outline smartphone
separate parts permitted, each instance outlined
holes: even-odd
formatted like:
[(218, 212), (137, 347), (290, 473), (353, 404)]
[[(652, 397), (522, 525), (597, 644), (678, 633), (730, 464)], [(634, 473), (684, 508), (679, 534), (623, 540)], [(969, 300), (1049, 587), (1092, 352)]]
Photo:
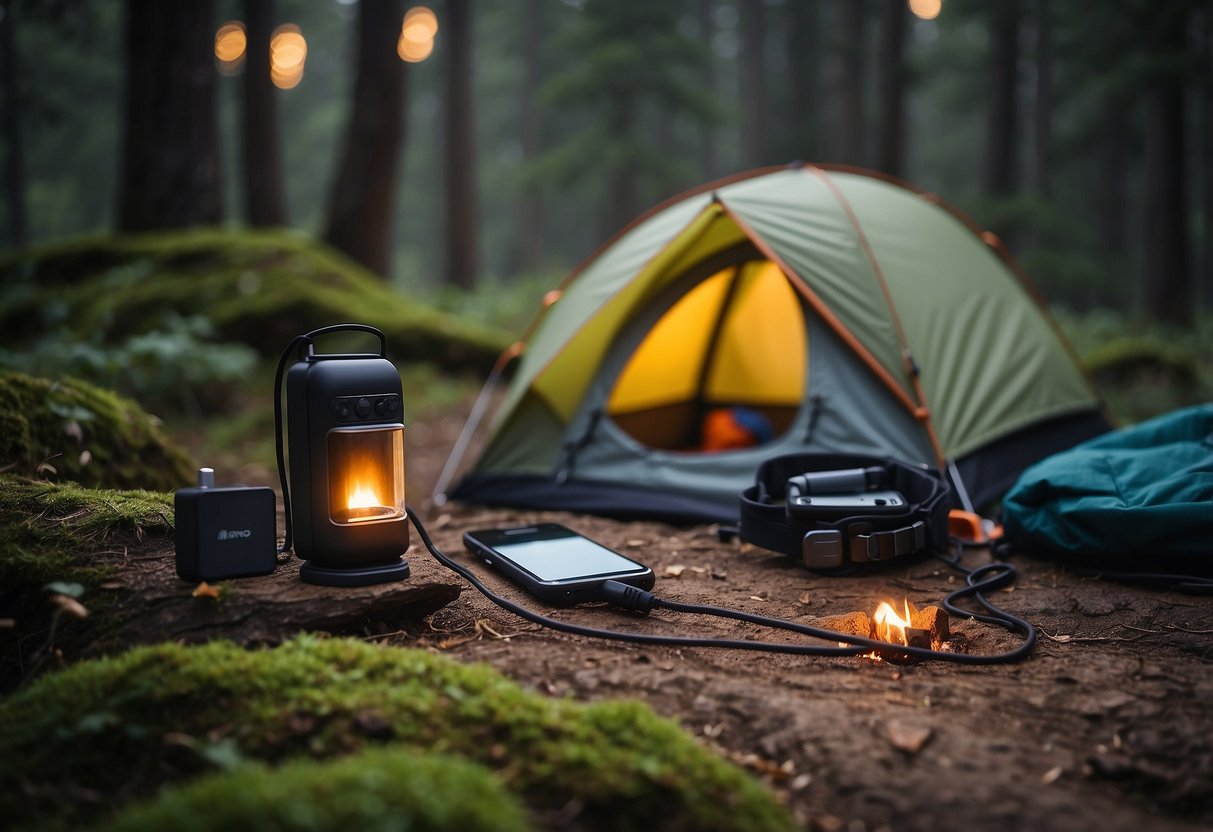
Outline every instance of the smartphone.
[(817, 494), (793, 497), (792, 503), (794, 507), (829, 509), (854, 509), (858, 511), (870, 513), (899, 512), (906, 508), (906, 500), (900, 492), (889, 490), (872, 491), (836, 494)]
[(463, 537), (465, 546), (486, 564), (520, 585), (536, 598), (552, 605), (563, 605), (600, 599), (602, 584), (607, 580), (614, 580), (647, 590), (654, 586), (655, 578), (651, 569), (575, 532), (560, 524), (544, 523), (532, 526), (466, 532)]

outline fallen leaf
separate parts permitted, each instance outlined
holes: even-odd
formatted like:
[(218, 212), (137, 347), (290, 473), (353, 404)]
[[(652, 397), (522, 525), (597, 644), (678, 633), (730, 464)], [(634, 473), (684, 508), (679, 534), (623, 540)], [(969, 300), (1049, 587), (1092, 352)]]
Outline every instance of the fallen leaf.
[(1062, 766), (1056, 766), (1041, 776), (1041, 783), (1045, 785), (1049, 785), (1057, 781), (1064, 772)]
[(809, 605), (811, 602), (811, 595), (807, 590), (799, 596), (798, 603), (802, 605)]
[(192, 596), (196, 598), (209, 598), (217, 600), (221, 597), (221, 587), (209, 585), (206, 581), (202, 581), (192, 592)]
[(687, 567), (681, 564), (674, 564), (666, 567), (663, 574), (667, 577), (680, 577)]
[(90, 450), (86, 449), (80, 453), (79, 458), (79, 464), (83, 466), (88, 465), (92, 460), (92, 455)]
[(691, 571), (697, 574), (705, 574), (707, 571), (706, 567), (692, 566)]
[(896, 749), (912, 754), (917, 754), (925, 745), (932, 735), (932, 730), (929, 726), (909, 724), (896, 720), (890, 720), (886, 725), (886, 730), (889, 741)]

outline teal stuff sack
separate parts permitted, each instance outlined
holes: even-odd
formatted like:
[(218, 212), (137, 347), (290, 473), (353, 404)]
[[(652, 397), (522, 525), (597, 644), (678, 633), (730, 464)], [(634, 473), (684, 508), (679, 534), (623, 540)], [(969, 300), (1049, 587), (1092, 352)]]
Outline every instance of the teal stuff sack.
[(1129, 562), (1142, 569), (1175, 568), (1203, 573), (1213, 571), (1213, 402), (1175, 411), (1128, 429), (1112, 432), (1052, 456), (1027, 469), (1003, 499), (1003, 519), (1008, 543), (1024, 552), (1070, 556), (1090, 566)]

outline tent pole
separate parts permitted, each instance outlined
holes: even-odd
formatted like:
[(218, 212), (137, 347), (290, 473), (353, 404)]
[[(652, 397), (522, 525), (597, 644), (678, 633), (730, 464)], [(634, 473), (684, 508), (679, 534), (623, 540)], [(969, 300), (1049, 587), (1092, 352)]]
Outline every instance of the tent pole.
[(976, 511), (962, 479), (959, 471), (953, 459), (947, 459), (947, 469), (952, 482), (963, 509), (970, 513), (976, 514)]
[(505, 369), (513, 359), (521, 354), (524, 348), (521, 341), (510, 346), (499, 356), (476, 399), (460, 434), (441, 472), (431, 495), (432, 504), (440, 507), (446, 504), (447, 500), (446, 490), (458, 469), (474, 435), (481, 422)]

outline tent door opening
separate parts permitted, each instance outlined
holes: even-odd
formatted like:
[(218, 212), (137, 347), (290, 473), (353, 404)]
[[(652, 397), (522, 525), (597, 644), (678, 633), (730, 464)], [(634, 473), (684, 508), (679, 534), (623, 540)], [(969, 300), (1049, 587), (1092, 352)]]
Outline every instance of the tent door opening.
[(693, 452), (716, 452), (766, 444), (784, 434), (794, 421), (804, 399), (808, 359), (808, 340), (802, 303), (783, 272), (773, 263), (761, 257), (750, 257), (719, 268), (694, 284), (664, 309), (623, 365), (607, 400), (607, 413), (620, 429), (640, 443), (656, 449)]

